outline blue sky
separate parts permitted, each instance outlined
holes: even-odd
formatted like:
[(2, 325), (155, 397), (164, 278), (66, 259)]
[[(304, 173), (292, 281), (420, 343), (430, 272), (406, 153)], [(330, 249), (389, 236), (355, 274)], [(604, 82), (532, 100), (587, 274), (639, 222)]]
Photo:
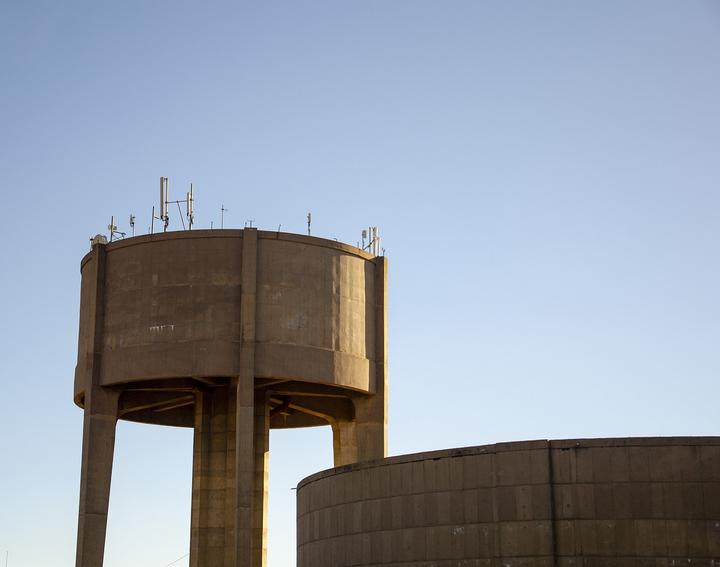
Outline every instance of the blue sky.
[[(520, 439), (648, 435), (718, 435), (720, 297), (720, 3), (712, 0), (488, 1), (365, 0), (324, 2), (0, 1), (0, 158), (2, 290), (0, 432), (0, 551), (12, 567), (74, 565), (82, 412), (71, 403), (76, 353), (80, 260), (88, 248), (88, 237), (103, 231), (113, 214), (126, 229), (125, 217), (134, 212), (139, 234), (148, 226), (159, 175), (169, 176), (173, 192), (194, 183), (198, 227), (219, 223), (221, 203), (227, 207), (226, 226), (241, 227), (250, 218), (261, 228), (303, 232), (306, 212), (312, 211), (314, 234), (355, 243), (363, 226), (380, 225), (390, 262), (390, 450), (392, 454)], [(119, 424), (105, 567), (164, 567), (188, 551), (192, 435), (189, 431)], [(301, 477), (331, 465), (331, 434), (321, 428), (271, 434), (270, 567), (294, 564), (294, 486)]]

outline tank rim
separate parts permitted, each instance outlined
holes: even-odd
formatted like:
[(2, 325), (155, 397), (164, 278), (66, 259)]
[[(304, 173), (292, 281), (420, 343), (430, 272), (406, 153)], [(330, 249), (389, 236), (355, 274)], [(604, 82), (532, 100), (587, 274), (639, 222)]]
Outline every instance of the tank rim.
[[(199, 238), (242, 238), (245, 229), (199, 229), (197, 230), (181, 230), (134, 236), (115, 241), (104, 245), (108, 253), (117, 249), (163, 241)], [(258, 230), (258, 238), (264, 240), (278, 240), (288, 242), (297, 242), (342, 251), (372, 262), (375, 258), (373, 255), (354, 246), (340, 241), (294, 233)], [(81, 261), (81, 269), (92, 257), (92, 250), (85, 254)]]

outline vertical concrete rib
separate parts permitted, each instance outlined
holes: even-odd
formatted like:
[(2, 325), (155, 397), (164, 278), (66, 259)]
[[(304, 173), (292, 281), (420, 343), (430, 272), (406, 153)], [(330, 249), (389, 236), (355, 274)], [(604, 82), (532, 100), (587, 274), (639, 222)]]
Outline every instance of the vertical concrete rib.
[(383, 257), (376, 257), (374, 261), (375, 265), (375, 352), (375, 381), (373, 393), (368, 397), (356, 402), (357, 458), (359, 462), (387, 457), (387, 396), (388, 390), (387, 365), (387, 260)]
[(551, 545), (552, 561), (552, 566), (557, 567), (558, 563), (558, 545), (557, 532), (558, 526), (556, 526), (557, 517), (556, 516), (555, 487), (555, 475), (553, 459), (553, 452), (552, 441), (547, 440), (547, 457), (548, 479), (549, 502), (550, 516)]
[(105, 264), (106, 258), (105, 245), (97, 244), (93, 247), (92, 310), (91, 320), (92, 350), (86, 357), (86, 376), (90, 378), (90, 383), (85, 386), (82, 459), (76, 562), (76, 567), (102, 567), (103, 561), (113, 458), (119, 395), (117, 391), (100, 387), (101, 356), (103, 343), (105, 288)]
[(354, 421), (338, 420), (332, 423), (334, 460), (335, 466), (383, 458), (387, 456), (387, 404), (388, 400), (387, 353), (387, 261), (385, 257), (376, 257), (374, 261), (375, 267), (374, 285), (376, 302), (374, 315), (375, 325), (373, 331), (375, 339), (375, 353), (374, 370), (375, 380), (369, 395), (360, 395), (354, 398), (355, 417)]
[(388, 302), (387, 298), (388, 282), (388, 267), (387, 260), (384, 256), (375, 258), (376, 321), (376, 389), (375, 394), (378, 399), (379, 410), (381, 414), (380, 432), (382, 448), (382, 458), (387, 457), (388, 439), (387, 433), (388, 425), (388, 345), (387, 337), (388, 325)]
[(269, 413), (267, 400), (264, 395), (255, 396), (255, 361), (257, 258), (258, 239), (256, 229), (248, 228), (243, 231), (240, 318), (241, 345), (240, 350), (239, 373), (237, 384), (236, 429), (236, 479), (235, 523), (236, 535), (235, 550), (237, 567), (262, 567), (266, 564), (267, 459), (269, 432)]

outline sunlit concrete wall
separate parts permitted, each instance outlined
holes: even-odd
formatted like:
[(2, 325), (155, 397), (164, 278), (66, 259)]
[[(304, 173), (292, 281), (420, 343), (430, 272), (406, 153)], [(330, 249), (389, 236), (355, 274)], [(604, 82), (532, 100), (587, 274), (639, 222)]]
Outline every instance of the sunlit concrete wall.
[(298, 566), (303, 567), (331, 567), (388, 565), (407, 567), (491, 566), (495, 567), (546, 566), (621, 567), (720, 566), (720, 437), (705, 438), (643, 438), (517, 442), (416, 454), (335, 468), (304, 479), (298, 487)]

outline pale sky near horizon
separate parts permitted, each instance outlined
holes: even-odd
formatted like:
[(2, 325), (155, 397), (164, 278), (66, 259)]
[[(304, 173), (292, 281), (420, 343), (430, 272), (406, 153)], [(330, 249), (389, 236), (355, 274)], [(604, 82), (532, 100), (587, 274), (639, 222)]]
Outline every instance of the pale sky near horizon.
[[(88, 237), (103, 231), (114, 214), (123, 230), (130, 212), (138, 216), (137, 233), (146, 230), (159, 175), (169, 176), (173, 189), (194, 182), (198, 226), (217, 225), (223, 203), (226, 227), (242, 227), (249, 218), (260, 228), (304, 232), (305, 214), (312, 210), (314, 235), (355, 243), (364, 225), (380, 225), (390, 265), (390, 453), (394, 454), (523, 439), (667, 435), (720, 435), (720, 266), (720, 2), (716, 0), (474, 1), (403, 0), (251, 2), (0, 0), (0, 249), (2, 268), (0, 346), (0, 565), (9, 551), (8, 567), (74, 566), (83, 413), (71, 403), (76, 356), (80, 260), (88, 249)], [(192, 436), (191, 431), (120, 423), (118, 430), (105, 567), (164, 567), (188, 551)], [(271, 433), (269, 567), (294, 565), (294, 486), (306, 475), (331, 465), (331, 434), (326, 428)]]

